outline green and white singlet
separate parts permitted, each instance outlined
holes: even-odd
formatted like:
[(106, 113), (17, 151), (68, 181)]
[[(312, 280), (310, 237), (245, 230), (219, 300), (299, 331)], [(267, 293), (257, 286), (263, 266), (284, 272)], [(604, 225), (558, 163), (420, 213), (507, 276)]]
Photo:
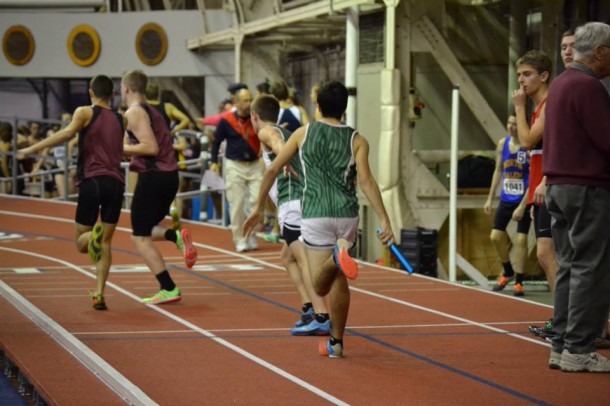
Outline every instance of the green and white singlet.
[[(299, 160), (298, 156), (294, 156), (289, 163), (290, 165), (298, 176), (296, 177), (289, 174), (285, 174), (283, 170), (277, 175), (277, 207), (281, 206), (283, 203), (294, 200), (301, 200), (303, 195), (303, 173), (300, 160)], [(289, 139), (292, 134), (290, 131), (279, 126), (274, 125), (273, 128), (277, 129), (285, 142)], [(267, 153), (269, 161), (273, 161), (276, 156), (272, 151)]]
[(359, 216), (359, 207), (356, 192), (356, 168), (353, 150), (353, 141), (357, 131), (350, 127), (345, 125), (333, 125), (317, 121), (307, 125), (306, 134), (299, 151), (301, 161), (303, 168), (305, 183), (302, 205), (302, 219), (317, 218), (353, 218)]

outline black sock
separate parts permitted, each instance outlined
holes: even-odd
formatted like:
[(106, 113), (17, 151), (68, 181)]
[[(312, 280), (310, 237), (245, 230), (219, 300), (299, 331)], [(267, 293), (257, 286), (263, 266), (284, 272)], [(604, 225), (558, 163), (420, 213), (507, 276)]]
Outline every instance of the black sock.
[(335, 338), (331, 335), (329, 339), (329, 342), (331, 346), (334, 345), (339, 344), (343, 345), (343, 340), (340, 340)]
[(514, 275), (514, 271), (510, 261), (509, 262), (503, 263), (502, 264), (504, 270), (503, 274), (507, 277), (510, 277)]
[(177, 241), (177, 238), (176, 231), (172, 229), (168, 229), (167, 231), (166, 229), (165, 236), (164, 234), (165, 239), (174, 243), (178, 242)]
[(174, 290), (176, 286), (172, 279), (167, 270), (164, 270), (164, 271), (156, 275), (156, 277), (161, 285), (161, 289), (168, 291), (170, 291)]
[(524, 274), (522, 273), (517, 273), (515, 283), (523, 284), (524, 276)]
[(312, 309), (313, 307), (313, 306), (311, 302), (307, 302), (302, 305), (302, 311), (303, 313), (307, 313), (309, 309)]
[(323, 323), (329, 320), (329, 314), (327, 313), (316, 313), (314, 317), (315, 317), (315, 320), (319, 323)]

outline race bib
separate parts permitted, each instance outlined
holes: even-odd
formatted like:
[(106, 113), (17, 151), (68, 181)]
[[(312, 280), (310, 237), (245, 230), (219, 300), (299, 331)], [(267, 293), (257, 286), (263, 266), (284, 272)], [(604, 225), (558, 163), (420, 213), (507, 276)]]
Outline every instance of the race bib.
[(505, 179), (503, 185), (503, 190), (505, 194), (515, 196), (519, 196), (524, 194), (524, 181), (521, 179)]

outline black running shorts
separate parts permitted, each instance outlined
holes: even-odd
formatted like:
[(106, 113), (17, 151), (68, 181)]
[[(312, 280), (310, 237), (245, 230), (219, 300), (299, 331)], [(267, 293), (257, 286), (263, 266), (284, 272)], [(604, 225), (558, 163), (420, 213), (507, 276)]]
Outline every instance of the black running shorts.
[(288, 246), (290, 246), (293, 242), (298, 240), (301, 234), (300, 228), (301, 227), (288, 224), (284, 224), (282, 231), (282, 236)]
[(78, 201), (75, 218), (76, 223), (87, 226), (94, 226), (97, 221), (98, 215), (100, 213), (102, 222), (110, 224), (117, 224), (120, 216), (123, 201), (124, 187), (124, 183), (113, 177), (109, 176), (99, 176), (83, 180), (79, 185)]
[[(493, 227), (494, 230), (506, 231), (507, 226), (512, 219), (513, 212), (519, 205), (519, 203), (509, 203), (501, 201), (500, 202), (496, 211)], [(517, 225), (517, 233), (528, 234), (531, 222), (529, 207), (528, 205), (525, 210), (522, 218)]]
[(147, 172), (139, 173), (131, 207), (131, 212), (132, 232), (134, 236), (142, 236), (146, 237), (151, 236), (152, 230), (155, 225), (159, 224), (168, 213), (171, 205), (178, 191), (179, 181), (178, 171), (168, 172), (151, 171)]
[(534, 205), (534, 222), (536, 238), (552, 238), (551, 229), (551, 218), (550, 214), (547, 209), (545, 204), (541, 205), (542, 206)]

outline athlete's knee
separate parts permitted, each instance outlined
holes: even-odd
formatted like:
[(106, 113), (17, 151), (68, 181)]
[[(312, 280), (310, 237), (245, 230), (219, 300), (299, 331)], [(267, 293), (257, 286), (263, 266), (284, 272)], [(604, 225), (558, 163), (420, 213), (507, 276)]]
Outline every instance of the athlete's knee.
[(537, 246), (537, 258), (542, 267), (546, 270), (550, 266), (552, 265), (553, 261), (556, 261), (556, 258), (551, 238), (544, 238), (539, 240)]
[(506, 233), (503, 231), (494, 229), (490, 234), (490, 241), (493, 243), (498, 243), (502, 242), (505, 238)]
[(141, 236), (137, 236), (133, 235), (132, 234), (131, 239), (134, 244), (134, 245), (138, 246), (142, 245), (145, 241), (147, 237)]
[(312, 283), (315, 293), (320, 296), (325, 296), (330, 292), (332, 285), (332, 281), (328, 281), (318, 275), (312, 275)]
[(316, 294), (322, 297), (326, 296), (330, 291), (331, 286), (326, 286), (322, 284), (313, 282), (315, 283), (313, 283), (314, 290)]
[(528, 238), (527, 234), (521, 233), (517, 233), (514, 244), (519, 247), (525, 248), (526, 246), (527, 248)]

